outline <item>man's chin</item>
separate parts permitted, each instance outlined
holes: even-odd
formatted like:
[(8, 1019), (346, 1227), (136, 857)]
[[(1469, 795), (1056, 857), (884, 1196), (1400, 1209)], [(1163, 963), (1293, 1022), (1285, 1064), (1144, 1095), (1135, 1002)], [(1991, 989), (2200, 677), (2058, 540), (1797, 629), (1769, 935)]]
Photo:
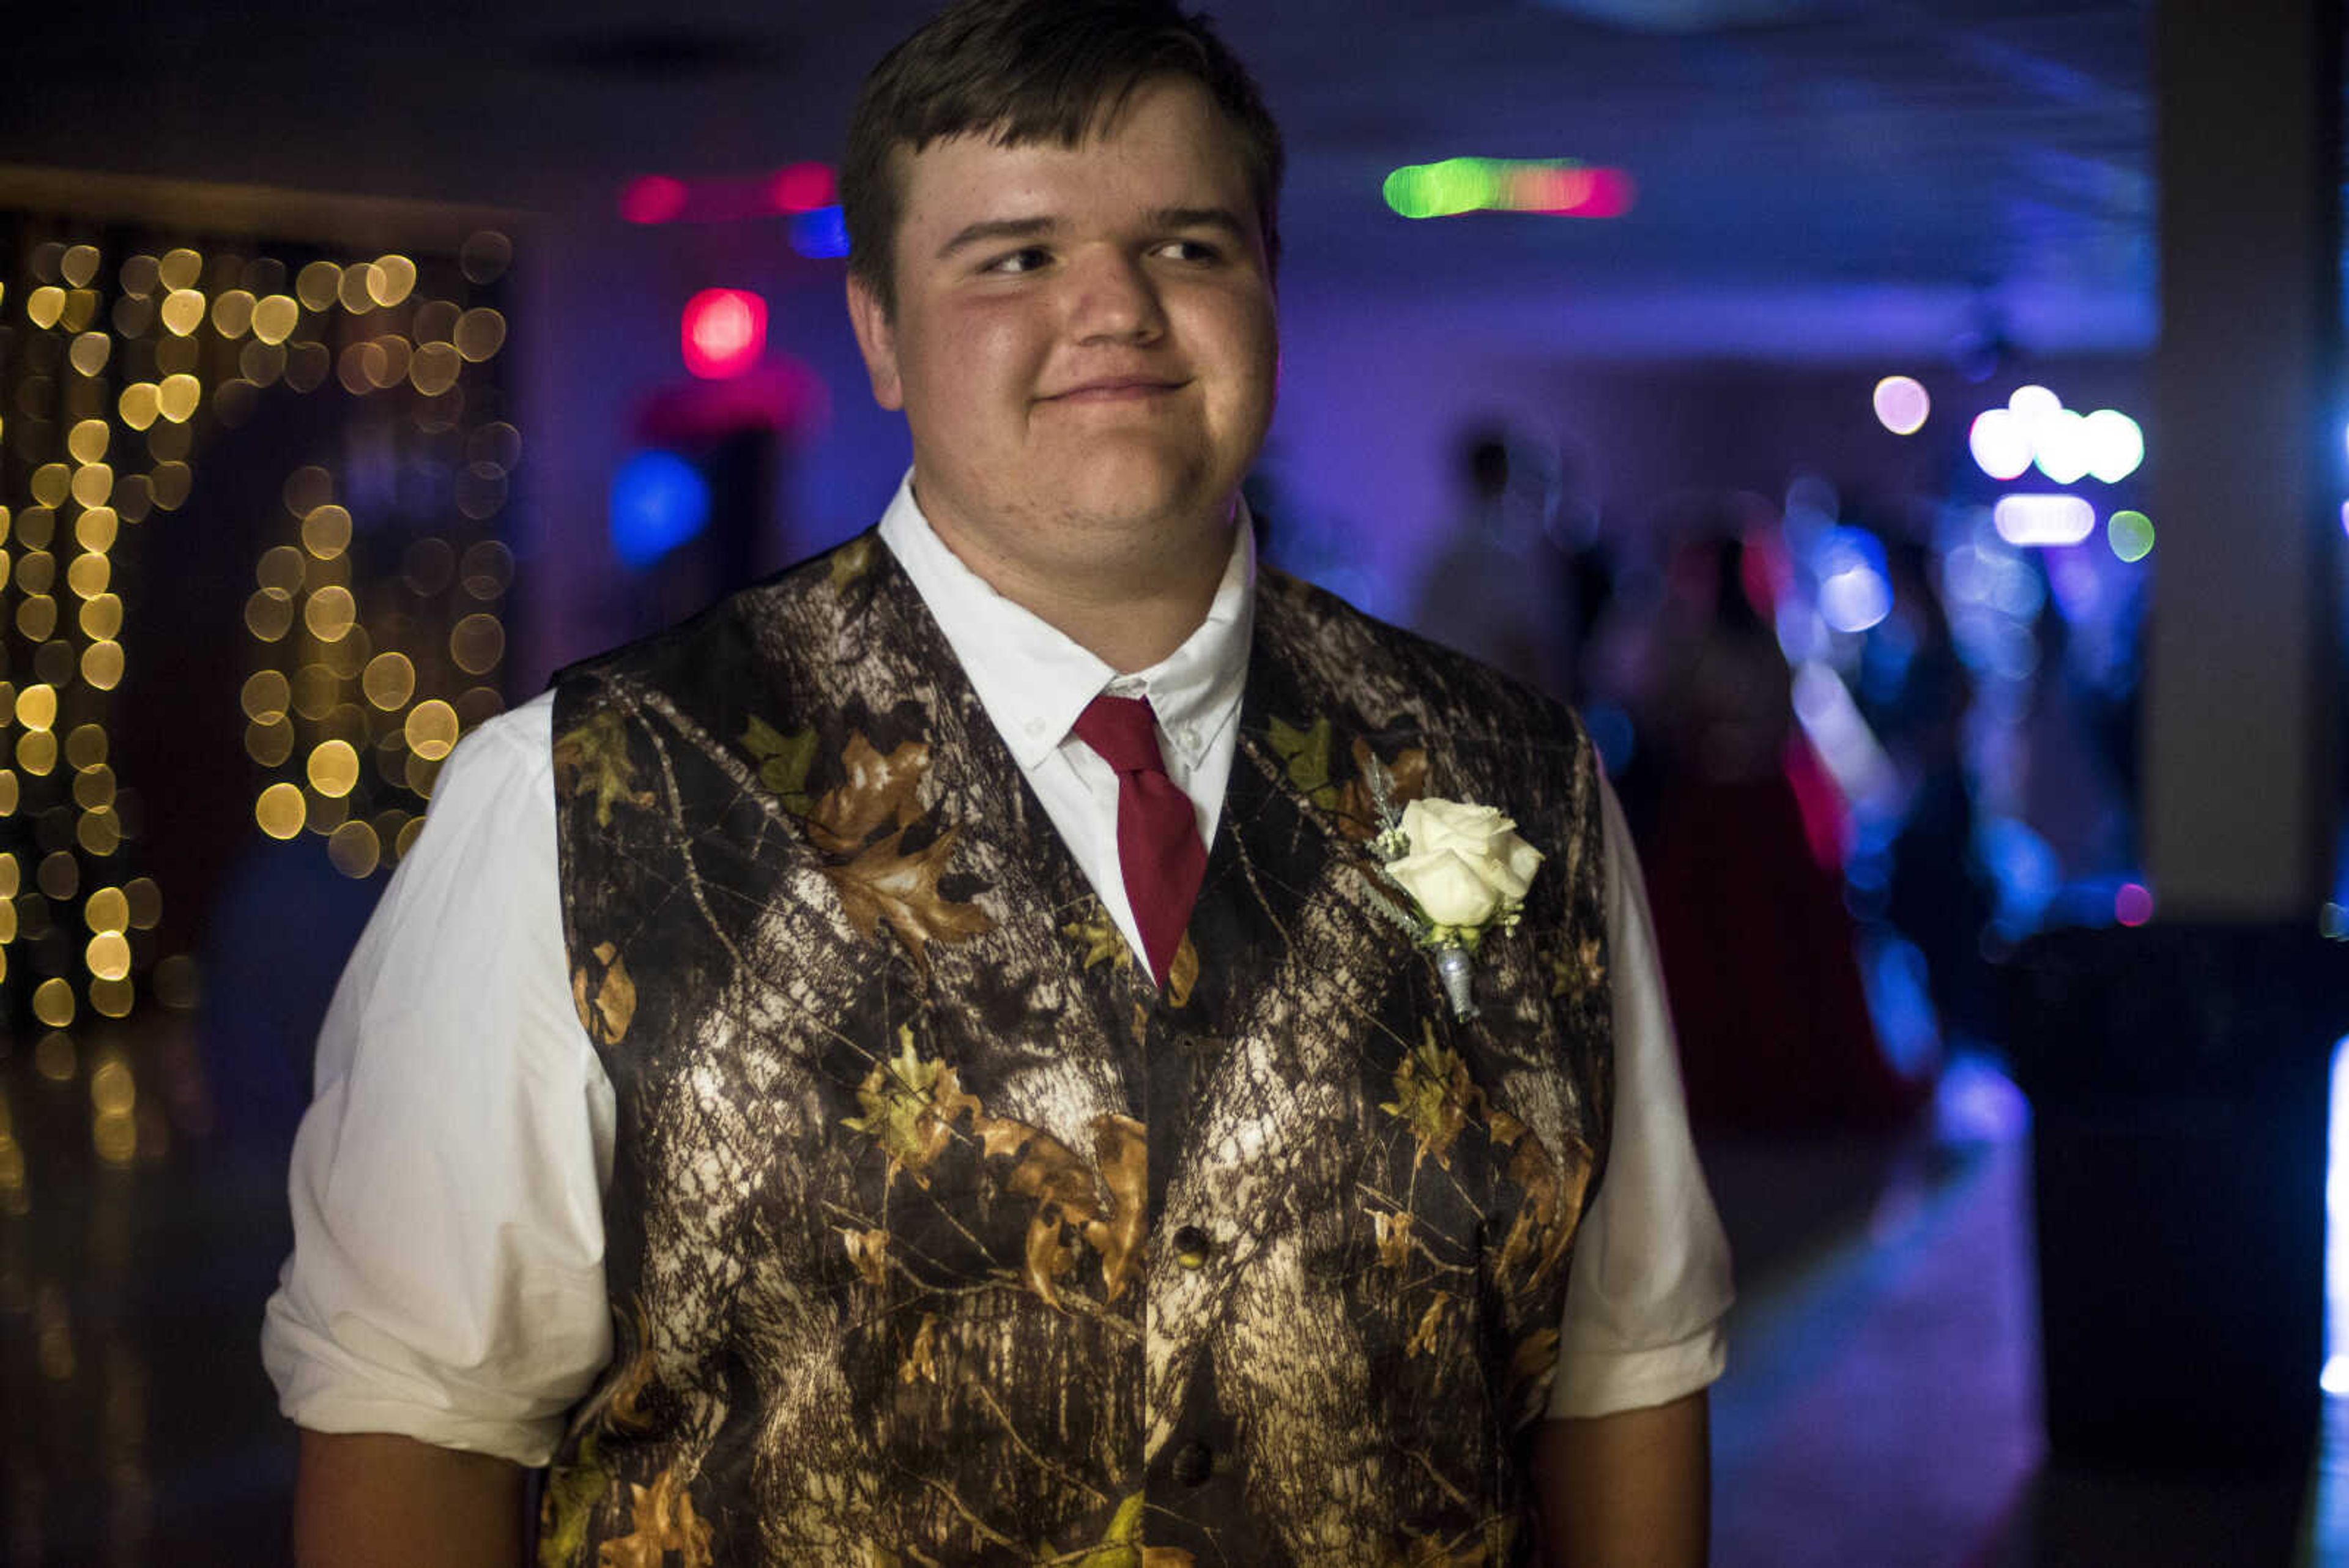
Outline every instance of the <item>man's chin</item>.
[(1193, 528), (1206, 530), (1220, 526), (1229, 516), (1230, 489), (1221, 490), (1195, 467), (1111, 452), (1088, 464), (1082, 475), (1062, 491), (1065, 515), (1094, 531), (1144, 536)]
[[(1122, 560), (1126, 566), (1153, 565), (1173, 568), (1203, 551), (1221, 551), (1228, 543), (1229, 504), (1185, 501), (1159, 506), (1105, 506), (1087, 511), (1071, 510), (1068, 515), (1073, 549), (1098, 566)], [(1086, 563), (1071, 560), (1072, 567)]]

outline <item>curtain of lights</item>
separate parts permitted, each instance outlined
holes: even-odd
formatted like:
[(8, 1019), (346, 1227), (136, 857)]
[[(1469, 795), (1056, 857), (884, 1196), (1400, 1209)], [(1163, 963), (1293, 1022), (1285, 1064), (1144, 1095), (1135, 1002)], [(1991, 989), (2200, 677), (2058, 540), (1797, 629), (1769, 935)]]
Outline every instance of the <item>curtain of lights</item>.
[[(388, 868), (411, 842), (440, 764), (463, 730), (498, 711), (512, 558), (498, 535), (521, 438), (506, 416), (498, 365), (507, 325), (496, 304), (512, 248), (502, 234), (479, 233), (450, 254), (361, 254), (0, 213), (0, 1013), (47, 1080), (89, 1079), (94, 1152), (111, 1166), (157, 1156), (171, 1129), (137, 1082), (146, 1066), (112, 1025), (150, 1002), (184, 1010), (197, 999), (193, 956), (165, 949), (190, 920), (164, 920), (165, 900), (213, 892), (171, 886), (171, 836), (212, 835), (215, 863), (265, 848), (251, 836), (310, 843), (342, 875), (363, 879)], [(142, 714), (190, 694), (171, 722), (242, 736), (249, 779), (233, 819), (190, 805), (234, 767), (124, 766), (140, 738), (123, 732), (126, 691)], [(0, 1101), (0, 1209), (23, 1210), (28, 1171)]]

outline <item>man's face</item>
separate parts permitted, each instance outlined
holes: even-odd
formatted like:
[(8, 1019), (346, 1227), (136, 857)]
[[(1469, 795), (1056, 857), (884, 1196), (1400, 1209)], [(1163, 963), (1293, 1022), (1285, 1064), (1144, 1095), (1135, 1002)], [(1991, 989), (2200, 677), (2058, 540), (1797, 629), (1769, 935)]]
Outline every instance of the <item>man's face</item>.
[(1071, 149), (1049, 143), (1005, 147), (969, 134), (900, 157), (904, 214), (895, 240), (894, 319), (862, 284), (850, 283), (851, 313), (879, 402), (905, 411), (912, 433), (916, 494), (948, 543), (1033, 573), (1072, 573), (1112, 558), (1138, 559), (1222, 536), (1238, 485), (1261, 445), (1271, 413), (1278, 357), (1269, 265), (1233, 132), (1204, 88), (1174, 78), (1138, 87), (1111, 130)]

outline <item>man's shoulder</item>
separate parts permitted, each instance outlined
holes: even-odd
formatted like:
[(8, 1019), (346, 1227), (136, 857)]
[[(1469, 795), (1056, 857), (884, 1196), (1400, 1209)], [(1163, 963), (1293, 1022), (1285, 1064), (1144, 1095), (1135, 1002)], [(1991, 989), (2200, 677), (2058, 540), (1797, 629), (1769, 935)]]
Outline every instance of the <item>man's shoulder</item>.
[(1271, 646), (1305, 666), (1336, 690), (1376, 703), (1399, 691), (1419, 691), (1455, 718), (1481, 720), (1475, 727), (1497, 737), (1516, 732), (1550, 742), (1560, 735), (1578, 733), (1579, 725), (1568, 705), (1464, 653), (1359, 608), (1335, 594), (1276, 567), (1258, 567), (1257, 611)]
[(823, 635), (838, 628), (848, 611), (866, 602), (880, 569), (895, 561), (875, 528), (868, 527), (847, 539), (722, 597), (689, 617), (642, 637), (582, 659), (558, 670), (551, 682), (562, 707), (565, 691), (574, 693), (624, 676), (677, 676), (711, 660), (732, 662), (756, 645)]

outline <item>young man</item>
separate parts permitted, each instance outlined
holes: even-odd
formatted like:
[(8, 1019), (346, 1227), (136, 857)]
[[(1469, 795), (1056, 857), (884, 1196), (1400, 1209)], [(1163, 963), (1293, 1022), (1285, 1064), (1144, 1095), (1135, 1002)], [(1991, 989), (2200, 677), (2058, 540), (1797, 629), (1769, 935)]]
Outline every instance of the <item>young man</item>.
[[(288, 1413), (305, 1428), (296, 1537), (305, 1564), (514, 1562), (523, 1467), (551, 1461), (538, 1542), (544, 1563), (1450, 1563), (1693, 1564), (1705, 1551), (1704, 1388), (1720, 1369), (1727, 1260), (1687, 1142), (1639, 886), (1610, 803), (1571, 716), (1485, 670), (1256, 567), (1237, 493), (1273, 408), (1278, 136), (1245, 73), (1206, 26), (1159, 0), (977, 0), (946, 12), (882, 62), (860, 100), (842, 181), (853, 238), (849, 307), (877, 398), (907, 416), (914, 466), (879, 528), (647, 642), (589, 662), (463, 747), (337, 998), (294, 1170), (297, 1248), (264, 1337)], [(1376, 881), (1377, 795), (1495, 805), (1542, 851), (1516, 921), (1478, 947), (1466, 1018)]]

